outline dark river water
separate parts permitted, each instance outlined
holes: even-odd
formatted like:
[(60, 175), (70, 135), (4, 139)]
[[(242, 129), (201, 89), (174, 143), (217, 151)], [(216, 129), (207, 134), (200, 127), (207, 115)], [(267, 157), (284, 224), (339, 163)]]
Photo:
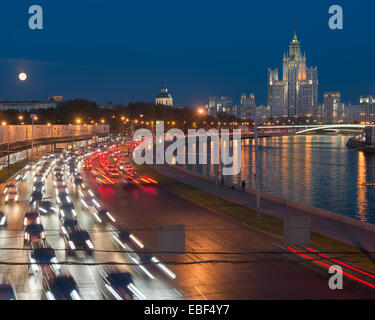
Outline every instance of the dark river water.
[[(370, 155), (350, 149), (345, 146), (348, 136), (321, 135), (313, 135), (309, 136), (289, 136), (264, 138), (260, 139), (259, 157), (260, 177), (260, 191), (338, 213), (350, 217), (375, 224), (375, 188), (367, 185), (375, 182), (375, 155)], [(254, 140), (243, 140), (241, 148), (241, 172), (237, 176), (225, 176), (226, 182), (238, 184), (244, 179), (248, 187), (253, 188), (255, 182), (253, 177), (255, 161)], [(188, 169), (212, 176), (217, 168), (215, 165), (185, 165)]]

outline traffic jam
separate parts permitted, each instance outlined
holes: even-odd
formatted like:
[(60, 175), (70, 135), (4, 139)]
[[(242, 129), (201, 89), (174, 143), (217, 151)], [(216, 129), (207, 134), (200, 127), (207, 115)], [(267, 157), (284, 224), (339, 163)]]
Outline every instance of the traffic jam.
[[(130, 162), (130, 149), (129, 142), (118, 139), (79, 148), (61, 149), (45, 155), (39, 160), (29, 164), (19, 172), (5, 185), (0, 213), (0, 245), (4, 249), (1, 253), (3, 258), (9, 245), (8, 235), (22, 231), (22, 239), (24, 256), (23, 265), (0, 265), (0, 300), (35, 299), (35, 292), (39, 292), (38, 299), (53, 300), (108, 299), (119, 300), (127, 300), (159, 299), (163, 296), (154, 288), (162, 288), (166, 292), (172, 292), (168, 298), (181, 298), (180, 294), (173, 284), (176, 275), (171, 268), (162, 263), (162, 258), (152, 254), (153, 250), (148, 247), (136, 233), (123, 224), (117, 221), (118, 214), (102, 203), (98, 194), (100, 190), (117, 187), (115, 191), (144, 186), (156, 186), (158, 181), (138, 173)], [(115, 256), (121, 258), (122, 264), (107, 264), (108, 260), (103, 261), (105, 254), (113, 261)], [(19, 279), (13, 268), (25, 268), (25, 275)], [(18, 216), (23, 217), (21, 222), (12, 217), (16, 211)], [(11, 224), (21, 226), (16, 230)]]

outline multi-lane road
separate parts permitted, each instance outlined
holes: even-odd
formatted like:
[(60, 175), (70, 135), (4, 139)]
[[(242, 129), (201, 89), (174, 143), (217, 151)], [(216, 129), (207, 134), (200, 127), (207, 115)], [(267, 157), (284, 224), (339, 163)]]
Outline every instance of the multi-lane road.
[[(122, 226), (130, 230), (148, 248), (156, 249), (156, 228), (161, 225), (186, 224), (186, 253), (158, 257), (164, 261), (174, 261), (169, 267), (176, 276), (174, 280), (154, 266), (144, 265), (153, 276), (153, 280), (138, 265), (120, 265), (119, 268), (132, 274), (136, 286), (147, 299), (351, 299), (375, 299), (375, 289), (368, 285), (375, 282), (362, 274), (355, 275), (355, 280), (344, 276), (344, 290), (331, 290), (328, 285), (330, 275), (324, 266), (288, 250), (279, 238), (254, 229), (181, 198), (156, 184), (130, 186), (125, 188), (121, 184), (98, 185), (90, 170), (82, 170), (82, 162), (78, 167), (84, 179), (85, 184), (89, 185), (102, 208), (108, 209), (117, 222), (110, 224), (100, 224), (80, 201), (70, 182), (67, 180), (70, 196), (78, 212), (78, 220), (81, 226), (88, 230), (96, 250), (92, 256), (82, 253), (77, 257), (66, 256), (64, 243), (59, 232), (59, 220), (57, 214), (42, 216), (42, 223), (45, 227), (47, 240), (56, 251), (60, 261), (69, 261), (100, 264), (104, 262), (133, 263), (128, 255), (120, 252), (122, 248), (115, 244), (110, 230)], [(23, 220), (28, 204), (33, 183), (31, 176), (25, 182), (18, 182), (19, 203), (3, 204), (2, 209), (8, 216), (8, 227), (0, 230), (0, 262), (27, 262), (27, 250), (9, 250), (5, 248), (23, 249)], [(100, 265), (66, 265), (62, 267), (69, 271), (76, 281), (81, 295), (83, 299), (104, 299), (108, 297), (101, 288)], [(0, 272), (10, 273), (19, 299), (41, 299), (43, 295), (41, 283), (41, 275), (29, 275), (27, 266), (5, 265), (0, 263)], [(56, 203), (53, 175), (49, 174), (45, 182), (46, 190), (45, 195), (51, 202)], [(99, 167), (99, 163), (95, 159), (92, 166)], [(357, 280), (366, 279), (366, 284)]]

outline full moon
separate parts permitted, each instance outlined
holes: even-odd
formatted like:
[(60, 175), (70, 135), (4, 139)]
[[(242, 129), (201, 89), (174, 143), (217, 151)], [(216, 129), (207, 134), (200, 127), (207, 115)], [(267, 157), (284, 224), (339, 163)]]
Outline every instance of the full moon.
[(21, 72), (18, 76), (19, 80), (24, 81), (27, 79), (27, 74), (22, 72), (22, 74)]

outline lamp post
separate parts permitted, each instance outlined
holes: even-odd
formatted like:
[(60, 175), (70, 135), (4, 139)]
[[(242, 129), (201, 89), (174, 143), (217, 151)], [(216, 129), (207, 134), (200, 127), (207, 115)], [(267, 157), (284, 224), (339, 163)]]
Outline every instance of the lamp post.
[(221, 123), (219, 121), (217, 126), (218, 130), (218, 145), (219, 143), (218, 150), (219, 154), (218, 156), (219, 158), (218, 169), (215, 173), (216, 177), (215, 183), (216, 181), (216, 189), (215, 202), (217, 206), (219, 203), (219, 176), (221, 179), (221, 145), (220, 126)]
[(34, 120), (37, 120), (38, 119), (36, 115), (37, 114), (31, 114), (30, 116), (32, 121), (32, 125), (31, 142), (31, 161), (35, 160), (34, 159), (33, 150), (34, 142), (33, 144), (34, 128)]
[(7, 148), (7, 171), (9, 175), (10, 171), (10, 125), (6, 125), (8, 124), (6, 122), (2, 122), (2, 126), (7, 126), (8, 128), (8, 137), (7, 141), (8, 139)]
[(260, 200), (259, 181), (259, 173), (258, 160), (259, 162), (258, 155), (258, 136), (257, 117), (257, 110), (255, 110), (254, 117), (255, 118), (254, 123), (254, 129), (255, 149), (255, 174), (254, 172), (255, 178), (256, 200), (256, 206), (257, 218), (260, 219)]

